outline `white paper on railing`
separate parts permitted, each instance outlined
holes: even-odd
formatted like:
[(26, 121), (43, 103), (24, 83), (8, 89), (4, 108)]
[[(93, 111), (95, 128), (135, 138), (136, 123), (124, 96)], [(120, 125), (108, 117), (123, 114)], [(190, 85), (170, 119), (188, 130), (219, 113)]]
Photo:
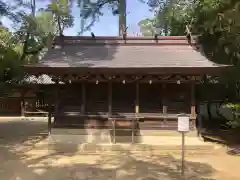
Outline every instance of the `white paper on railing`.
[(189, 127), (189, 117), (187, 116), (179, 116), (178, 119), (178, 131), (181, 132), (188, 132), (190, 128)]

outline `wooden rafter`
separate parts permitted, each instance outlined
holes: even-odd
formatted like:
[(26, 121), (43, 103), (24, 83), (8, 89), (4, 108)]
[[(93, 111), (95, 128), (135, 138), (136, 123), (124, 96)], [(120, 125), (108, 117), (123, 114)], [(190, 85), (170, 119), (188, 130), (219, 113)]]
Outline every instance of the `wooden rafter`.
[(71, 82), (69, 83), (76, 82), (124, 82), (128, 83), (141, 82), (148, 83), (162, 82), (166, 82), (173, 83), (179, 81), (182, 83), (190, 82), (194, 81), (197, 82), (201, 82), (202, 78), (201, 76), (189, 75), (179, 75), (181, 74), (175, 75), (177, 74), (169, 75), (153, 75), (149, 74), (145, 75), (130, 74), (126, 75), (120, 74), (92, 74), (86, 73), (88, 74), (72, 74), (52, 75), (48, 75), (51, 77), (53, 81), (58, 82), (56, 81), (62, 82), (66, 82), (64, 83)]

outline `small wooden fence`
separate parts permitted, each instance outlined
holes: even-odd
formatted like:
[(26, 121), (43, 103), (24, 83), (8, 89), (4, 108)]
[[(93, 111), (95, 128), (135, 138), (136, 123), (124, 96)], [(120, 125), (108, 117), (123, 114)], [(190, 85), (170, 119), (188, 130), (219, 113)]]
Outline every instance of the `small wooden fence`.
[(13, 98), (0, 98), (0, 115), (5, 116), (17, 116), (21, 114), (21, 102), (20, 98), (15, 98), (15, 97)]
[(43, 100), (37, 99), (30, 99), (28, 100), (29, 99), (25, 100), (24, 116), (45, 116), (43, 117), (47, 116), (48, 112), (48, 105), (49, 107), (48, 103)]
[[(0, 116), (20, 116), (22, 115), (22, 111), (21, 106), (22, 101), (20, 97), (10, 97), (6, 98), (1, 98), (0, 101)], [(24, 116), (46, 116), (48, 111), (48, 103), (47, 103), (43, 100), (42, 100), (35, 98), (26, 98), (24, 101)]]

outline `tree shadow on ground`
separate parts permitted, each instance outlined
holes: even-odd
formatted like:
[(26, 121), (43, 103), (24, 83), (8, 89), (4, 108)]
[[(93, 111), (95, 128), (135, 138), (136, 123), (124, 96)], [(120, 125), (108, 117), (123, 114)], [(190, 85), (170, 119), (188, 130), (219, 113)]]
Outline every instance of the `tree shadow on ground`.
[[(78, 163), (77, 159), (70, 163), (64, 163), (62, 159), (65, 154), (57, 154), (53, 153), (34, 160), (28, 160), (23, 163), (21, 160), (22, 158), (20, 154), (15, 154), (5, 149), (5, 154), (8, 159), (12, 159), (9, 162), (1, 164), (1, 169), (3, 170), (0, 174), (3, 180), (14, 178), (21, 178), (25, 180), (36, 179), (34, 180), (46, 179), (57, 180), (66, 179), (83, 180), (87, 179), (92, 180), (97, 179), (101, 180), (112, 179), (123, 179), (134, 180), (138, 179), (140, 180), (177, 179), (175, 180), (181, 179), (180, 173), (181, 165), (181, 161), (171, 156), (148, 156), (142, 157), (142, 155), (136, 156), (138, 155), (128, 152), (120, 152), (117, 154), (112, 155), (108, 154), (98, 155), (98, 159), (93, 163)], [(212, 174), (216, 171), (210, 166), (211, 165), (186, 161), (186, 179), (202, 180), (203, 179), (213, 179)], [(12, 167), (14, 167), (14, 171), (12, 174)], [(55, 163), (51, 162), (55, 161)]]
[[(149, 158), (136, 157), (135, 155), (128, 152), (124, 152), (117, 155), (99, 155), (98, 160), (93, 163), (77, 163), (77, 159), (76, 161), (68, 164), (64, 163), (57, 165), (53, 165), (49, 162), (53, 161), (60, 161), (61, 157), (55, 154), (51, 154), (43, 159), (39, 159), (36, 161), (29, 161), (25, 163), (21, 163), (20, 158), (16, 155), (10, 155), (17, 159), (14, 160), (15, 164), (14, 165), (16, 170), (14, 174), (10, 174), (6, 177), (6, 173), (1, 176), (9, 179), (15, 176), (27, 180), (34, 179), (38, 180), (43, 179), (59, 180), (63, 179), (86, 180), (93, 180), (120, 179), (137, 180), (135, 179), (144, 180), (151, 180), (166, 179), (177, 180), (181, 179), (180, 172), (180, 166), (181, 162), (177, 159), (171, 156), (157, 156)], [(206, 179), (215, 179), (211, 176), (215, 171), (210, 165), (206, 164), (192, 162), (186, 161), (186, 175), (185, 179), (201, 180), (205, 178)], [(2, 169), (10, 168), (7, 163), (5, 166), (4, 163)], [(51, 159), (51, 161), (46, 161), (46, 159)]]
[[(174, 157), (169, 155), (165, 156), (158, 156), (150, 154), (151, 155), (147, 155), (145, 153), (138, 155), (134, 153), (127, 151), (123, 151), (116, 155), (112, 156), (110, 155), (104, 156), (97, 162), (100, 164), (107, 164), (112, 166), (116, 165), (116, 177), (119, 179), (137, 179), (148, 180), (153, 179), (151, 180), (164, 179), (181, 179), (180, 173), (181, 169), (181, 160), (177, 159)], [(210, 165), (206, 164), (191, 162), (187, 160), (185, 164), (187, 169), (185, 170), (187, 179), (193, 179), (198, 180), (205, 178), (210, 178), (212, 174), (216, 171)]]
[(232, 148), (230, 149), (232, 150), (228, 150), (227, 153), (227, 154), (236, 156), (240, 156), (240, 147), (234, 147)]
[[(60, 154), (53, 152), (39, 158), (28, 160), (22, 160), (24, 155), (14, 153), (5, 148), (5, 158), (11, 161), (5, 161), (0, 166), (3, 171), (0, 174), (3, 180), (16, 179), (18, 178), (26, 180), (38, 180), (42, 179), (61, 180), (65, 179), (82, 180), (106, 180), (106, 179), (151, 180), (166, 179), (177, 180), (181, 179), (180, 173), (181, 165), (181, 161), (171, 156), (157, 156), (137, 155), (130, 152), (124, 151), (113, 154), (105, 153), (107, 154), (98, 155), (94, 162), (90, 161), (92, 157), (85, 155), (78, 155), (75, 154), (67, 157), (64, 153)], [(186, 179), (192, 180), (213, 179), (212, 174), (216, 171), (210, 165), (194, 162), (186, 161)], [(72, 161), (68, 162), (67, 158), (72, 158)], [(80, 160), (85, 156), (85, 162)]]
[[(180, 175), (181, 161), (172, 156), (154, 155), (151, 151), (133, 152), (127, 151), (120, 148), (117, 152), (104, 152), (100, 154), (95, 153), (91, 154), (72, 151), (64, 151), (67, 149), (62, 149), (62, 152), (50, 150), (45, 146), (40, 148), (34, 145), (46, 136), (44, 134), (46, 125), (40, 123), (27, 121), (25, 125), (18, 122), (12, 122), (8, 124), (0, 123), (1, 129), (0, 135), (4, 139), (0, 147), (0, 159), (2, 163), (0, 165), (0, 174), (1, 180), (17, 179), (32, 180), (48, 179), (55, 180), (64, 180), (68, 179), (79, 180), (94, 180), (119, 179), (148, 180), (181, 179)], [(200, 180), (206, 178), (211, 179), (216, 170), (208, 164), (186, 161), (186, 179)], [(23, 146), (31, 146), (29, 150), (16, 151), (15, 145), (20, 143)]]
[(10, 120), (12, 121), (0, 122), (0, 143), (2, 147), (13, 148), (11, 149), (16, 149), (20, 147), (28, 151), (35, 148), (40, 149), (44, 148), (49, 149), (47, 150), (52, 149), (56, 151), (56, 152), (60, 154), (64, 153), (73, 154), (77, 152), (78, 150), (78, 146), (85, 141), (82, 138), (82, 142), (78, 141), (80, 143), (68, 143), (68, 146), (65, 145), (61, 143), (57, 143), (53, 142), (51, 138), (49, 138), (48, 133), (48, 127), (47, 122), (41, 121), (42, 120), (37, 121), (25, 120)]
[(239, 156), (240, 154), (240, 133), (240, 129), (228, 129), (212, 128), (208, 128), (201, 132), (202, 137), (205, 142), (210, 142), (220, 144), (228, 147), (227, 154), (232, 155)]
[(47, 128), (47, 122), (35, 121), (22, 120), (18, 119), (20, 120), (15, 120), (5, 121), (0, 122), (0, 130), (1, 128), (0, 135), (0, 141), (1, 145), (7, 146), (14, 145), (22, 143), (26, 143), (33, 144), (38, 142), (48, 137)]
[[(209, 142), (218, 144), (223, 145), (227, 147), (227, 152), (225, 152), (229, 155), (239, 156), (240, 154), (240, 128), (234, 128), (229, 124), (229, 120), (228, 120), (218, 112), (218, 117), (211, 118), (205, 117), (200, 118), (201, 122), (201, 126), (198, 127), (198, 123), (197, 126), (198, 132), (201, 136), (205, 142)], [(218, 110), (216, 111), (219, 111), (219, 107)]]

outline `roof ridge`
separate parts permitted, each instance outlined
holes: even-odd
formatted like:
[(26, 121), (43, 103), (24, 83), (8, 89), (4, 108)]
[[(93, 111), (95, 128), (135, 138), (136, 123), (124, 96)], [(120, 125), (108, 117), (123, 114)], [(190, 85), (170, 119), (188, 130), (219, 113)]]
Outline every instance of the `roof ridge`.
[[(111, 40), (109, 39), (115, 40), (113, 39), (117, 40), (121, 40), (124, 38), (121, 36), (95, 36), (94, 38), (91, 36), (56, 36), (56, 38), (62, 38), (70, 40), (77, 40), (86, 39), (91, 40), (96, 39)], [(127, 36), (126, 38), (129, 40), (155, 40), (155, 37), (153, 36)], [(161, 40), (172, 40), (187, 39), (187, 37), (185, 36), (158, 36), (158, 39)]]
[(148, 36), (130, 36), (126, 37), (126, 39), (121, 36), (95, 36), (94, 38), (91, 36), (57, 36), (54, 41), (54, 45), (58, 45), (62, 46), (67, 45), (114, 45), (145, 45), (149, 46), (154, 45), (196, 45), (196, 41), (195, 37), (193, 42), (189, 42), (188, 38), (185, 36), (160, 36), (156, 37)]

